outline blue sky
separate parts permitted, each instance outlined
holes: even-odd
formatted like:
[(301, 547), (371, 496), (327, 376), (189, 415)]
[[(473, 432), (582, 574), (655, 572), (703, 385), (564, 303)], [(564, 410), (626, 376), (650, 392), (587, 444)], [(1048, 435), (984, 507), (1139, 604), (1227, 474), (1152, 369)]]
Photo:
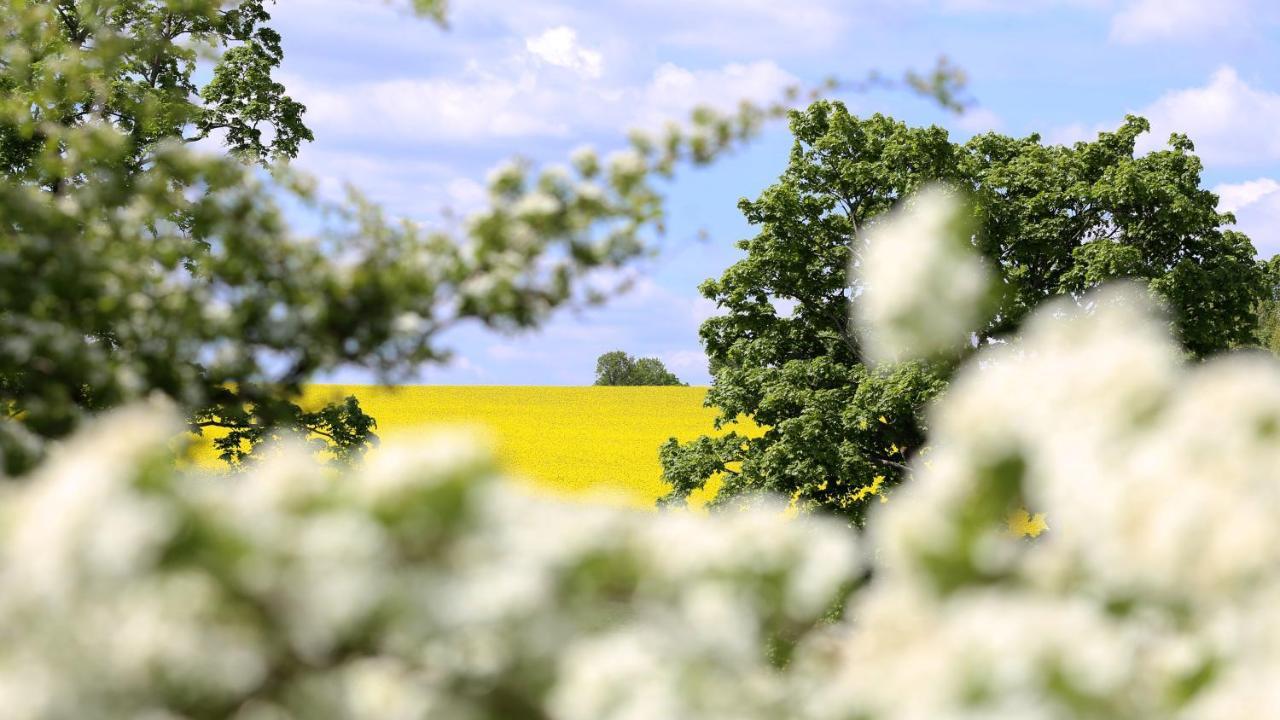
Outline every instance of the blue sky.
[[(773, 100), (789, 83), (814, 84), (829, 75), (855, 79), (873, 68), (892, 75), (909, 68), (927, 69), (943, 54), (968, 74), (974, 107), (956, 117), (926, 101), (895, 91), (842, 97), (858, 113), (884, 112), (913, 123), (944, 125), (957, 140), (990, 128), (1018, 136), (1038, 131), (1049, 142), (1070, 142), (1116, 126), (1127, 112), (1143, 114), (1154, 126), (1145, 148), (1161, 145), (1173, 131), (1188, 133), (1206, 164), (1206, 179), (1265, 256), (1280, 252), (1280, 22), (1280, 5), (1270, 0), (558, 0), (453, 0), (448, 31), (411, 18), (397, 3), (372, 0), (278, 0), (274, 24), (285, 37), (284, 84), (305, 105), (317, 141), (304, 149), (297, 163), (335, 194), (348, 181), (394, 212), (431, 224), (448, 207), (462, 213), (481, 204), (486, 171), (517, 153), (536, 162), (562, 162), (575, 147), (589, 143), (604, 152), (621, 146), (627, 127), (656, 125), (704, 101), (730, 107), (740, 99)], [(790, 143), (785, 127), (777, 124), (756, 142), (710, 168), (686, 171), (667, 187), (670, 217), (660, 256), (643, 266), (635, 290), (603, 307), (563, 312), (538, 331), (510, 337), (466, 327), (446, 338), (458, 356), (449, 366), (424, 368), (408, 381), (447, 384), (591, 384), (596, 356), (612, 349), (661, 358), (684, 379), (698, 385), (709, 381), (697, 336), (698, 323), (715, 310), (695, 289), (740, 257), (733, 243), (753, 233), (735, 210), (738, 198), (758, 195), (782, 170)], [(364, 382), (369, 376), (350, 370), (331, 379)]]

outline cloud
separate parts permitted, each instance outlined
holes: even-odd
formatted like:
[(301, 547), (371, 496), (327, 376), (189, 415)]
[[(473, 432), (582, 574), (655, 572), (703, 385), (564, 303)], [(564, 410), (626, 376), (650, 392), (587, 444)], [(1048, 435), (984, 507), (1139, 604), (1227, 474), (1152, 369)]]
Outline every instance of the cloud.
[(1247, 31), (1264, 11), (1264, 6), (1255, 0), (1135, 0), (1122, 8), (1111, 20), (1110, 37), (1115, 43), (1130, 44), (1157, 41), (1200, 39), (1220, 42), (1224, 33), (1231, 34)]
[[(483, 51), (470, 60), (445, 59), (431, 64), (427, 75), (421, 62), (374, 62), (384, 73), (329, 74), (313, 59), (288, 67), (281, 80), (307, 108), (307, 121), (318, 141), (304, 147), (296, 164), (317, 176), (330, 197), (339, 195), (348, 181), (394, 212), (427, 221), (447, 206), (462, 215), (483, 205), (485, 190), (477, 181), (480, 162), (490, 166), (516, 152), (547, 150), (559, 157), (558, 144), (622, 144), (626, 130), (638, 126), (655, 129), (667, 121), (683, 119), (696, 104), (707, 104), (731, 111), (742, 98), (763, 102), (776, 100), (798, 79), (770, 60), (698, 68), (665, 63), (620, 78), (604, 77), (604, 57), (570, 24), (554, 24), (516, 38), (474, 40)], [(324, 9), (346, 8), (342, 0), (322, 0)], [(290, 5), (291, 17), (297, 21), (300, 5)], [(404, 75), (387, 77), (386, 67)]]
[(527, 383), (590, 384), (593, 378), (596, 358), (605, 352), (621, 350), (640, 357), (659, 357), (685, 382), (704, 384), (709, 382), (706, 359), (700, 347), (697, 332), (698, 325), (713, 311), (695, 291), (679, 292), (658, 283), (648, 277), (639, 277), (629, 291), (601, 306), (566, 312), (559, 312), (538, 332), (465, 343), (483, 354), (495, 382)]
[[(1196, 152), (1210, 167), (1249, 166), (1266, 165), (1280, 160), (1280, 94), (1256, 87), (1242, 79), (1234, 68), (1225, 66), (1216, 70), (1204, 85), (1170, 91), (1144, 107), (1127, 111), (1149, 119), (1152, 130), (1139, 138), (1136, 149), (1139, 154), (1166, 147), (1170, 135), (1175, 132), (1187, 135), (1195, 145)], [(1054, 128), (1045, 134), (1046, 142), (1058, 144), (1070, 144), (1077, 141), (1094, 139), (1098, 132), (1116, 130), (1121, 121), (1117, 120), (1094, 124), (1075, 123)]]
[(326, 141), (428, 145), (526, 138), (564, 137), (605, 131), (615, 138), (634, 125), (652, 125), (681, 117), (700, 103), (731, 110), (739, 100), (771, 101), (798, 79), (771, 61), (732, 63), (713, 69), (689, 69), (670, 63), (661, 64), (646, 81), (637, 84), (607, 85), (575, 75), (570, 79), (548, 76), (531, 55), (513, 57), (491, 69), (473, 66), (458, 76), (397, 79), (327, 86), (304, 78), (288, 78), (289, 90), (308, 107), (308, 122)]
[(569, 27), (562, 25), (545, 31), (537, 36), (526, 38), (525, 47), (532, 55), (551, 65), (568, 69), (585, 78), (595, 79), (602, 76), (603, 58), (600, 52), (583, 48), (578, 44), (576, 31)]
[(1220, 200), (1218, 207), (1221, 212), (1235, 212), (1254, 204), (1280, 190), (1280, 183), (1271, 178), (1259, 178), (1259, 179), (1233, 184), (1220, 184), (1212, 189), (1219, 196)]
[(953, 121), (955, 126), (964, 131), (976, 134), (991, 131), (999, 131), (1004, 125), (1003, 119), (1000, 115), (988, 108), (982, 107), (976, 107), (967, 109)]
[(1082, 123), (1072, 123), (1051, 129), (1043, 134), (1044, 142), (1051, 145), (1072, 145), (1077, 142), (1094, 139), (1099, 131), (1106, 129), (1103, 125), (1098, 125), (1091, 128)]
[(1280, 94), (1257, 88), (1244, 81), (1232, 67), (1222, 67), (1213, 74), (1206, 85), (1167, 93), (1138, 113), (1151, 120), (1153, 130), (1140, 147), (1147, 150), (1163, 145), (1171, 132), (1186, 133), (1195, 144), (1198, 153), (1207, 163), (1215, 165), (1247, 165), (1280, 160)]
[(662, 353), (659, 353), (658, 357), (668, 369), (675, 373), (683, 382), (690, 382), (691, 377), (698, 377), (698, 384), (702, 384), (702, 376), (706, 375), (708, 367), (708, 360), (704, 352), (697, 350), (681, 350)]
[(472, 71), (463, 77), (412, 78), (338, 85), (325, 85), (298, 78), (290, 79), (287, 84), (292, 94), (307, 106), (307, 118), (317, 135), (331, 141), (365, 140), (371, 142), (441, 142), (565, 135), (569, 126), (545, 111), (546, 95), (532, 74), (524, 73), (501, 77)]
[(455, 177), (446, 184), (445, 189), (446, 194), (451, 202), (450, 208), (455, 211), (465, 213), (481, 210), (485, 207), (488, 199), (488, 191), (484, 185), (473, 179), (462, 177)]
[(396, 215), (434, 222), (476, 211), (484, 207), (488, 195), (485, 187), (458, 168), (448, 163), (363, 149), (355, 150), (330, 149), (318, 144), (304, 146), (293, 165), (316, 178), (321, 196), (337, 201), (345, 197), (347, 185), (353, 185), (364, 195)]
[(659, 66), (647, 84), (635, 93), (637, 116), (640, 125), (652, 126), (671, 119), (678, 119), (697, 105), (707, 105), (724, 110), (733, 109), (740, 100), (763, 102), (779, 99), (787, 87), (798, 83), (798, 79), (771, 61), (758, 61), (750, 63), (731, 63), (716, 69), (691, 70), (669, 62)]
[(1276, 22), (1277, 16), (1274, 0), (902, 0), (915, 7), (957, 14), (988, 13), (1026, 15), (1057, 11), (1106, 13), (1109, 17), (1109, 39), (1116, 44), (1135, 44), (1157, 42), (1192, 41), (1220, 43), (1226, 38), (1255, 34), (1259, 26)]
[(1219, 210), (1236, 214), (1237, 228), (1251, 238), (1261, 257), (1268, 258), (1280, 252), (1280, 182), (1272, 178), (1264, 177), (1239, 183), (1225, 183), (1214, 187), (1213, 191), (1220, 196)]

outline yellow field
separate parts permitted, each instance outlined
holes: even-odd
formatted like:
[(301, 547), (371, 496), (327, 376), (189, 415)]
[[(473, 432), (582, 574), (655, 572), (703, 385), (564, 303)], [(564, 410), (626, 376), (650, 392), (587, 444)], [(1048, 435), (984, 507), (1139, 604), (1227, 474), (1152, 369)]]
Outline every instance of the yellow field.
[[(495, 443), (495, 450), (507, 469), (539, 491), (651, 509), (656, 499), (666, 492), (657, 455), (659, 445), (672, 435), (683, 441), (705, 434), (716, 434), (713, 428), (714, 410), (702, 407), (706, 387), (421, 386), (313, 385), (308, 388), (301, 404), (310, 408), (355, 394), (366, 412), (378, 420), (377, 433), (388, 441), (445, 426), (472, 425), (485, 430)], [(1012, 532), (1035, 537), (1047, 529), (1044, 516), (1021, 510), (1010, 515), (1007, 524)], [(218, 463), (208, 445), (196, 454), (202, 464)], [(691, 505), (700, 506), (715, 489), (693, 496)], [(760, 431), (750, 425), (739, 431), (752, 436)]]
[[(313, 406), (355, 394), (366, 412), (378, 420), (377, 433), (385, 440), (426, 430), (433, 426), (466, 424), (482, 426), (493, 436), (497, 453), (508, 469), (541, 490), (649, 508), (664, 491), (657, 454), (659, 445), (672, 435), (684, 441), (711, 432), (715, 411), (702, 407), (706, 387), (562, 387), (540, 386), (407, 386), (395, 387), (318, 385), (309, 387), (302, 405)], [(210, 451), (202, 459), (212, 459)]]

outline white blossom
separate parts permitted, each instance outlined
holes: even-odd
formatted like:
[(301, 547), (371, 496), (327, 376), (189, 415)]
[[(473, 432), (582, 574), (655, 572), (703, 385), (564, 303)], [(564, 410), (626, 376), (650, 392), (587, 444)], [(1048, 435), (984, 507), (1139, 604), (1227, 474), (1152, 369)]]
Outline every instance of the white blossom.
[(863, 252), (856, 253), (852, 273), (862, 291), (853, 305), (856, 322), (866, 340), (870, 357), (877, 362), (895, 361), (953, 351), (963, 345), (984, 318), (981, 314), (989, 288), (989, 272), (971, 244), (962, 220), (963, 205), (946, 189), (933, 185), (915, 194), (894, 211), (875, 220), (862, 234)]
[[(465, 430), (389, 442), (351, 472), (319, 467), (304, 448), (281, 446), (233, 479), (177, 469), (165, 452), (179, 426), (162, 408), (140, 407), (110, 415), (63, 444), (31, 477), (0, 491), (0, 707), (13, 718), (182, 717), (194, 713), (257, 720), (314, 717), (319, 707), (336, 717), (497, 719), (524, 715), (597, 720), (933, 719), (1121, 717), (1193, 719), (1276, 715), (1280, 710), (1274, 679), (1280, 667), (1280, 370), (1274, 358), (1239, 354), (1188, 366), (1142, 290), (1121, 286), (1040, 307), (1015, 339), (977, 351), (929, 414), (930, 451), (917, 457), (910, 477), (871, 518), (867, 536), (765, 503), (740, 512), (659, 514), (538, 497), (502, 475), (483, 442)], [(1049, 515), (1052, 529), (1035, 541), (1010, 535), (1001, 520), (1020, 506)]]

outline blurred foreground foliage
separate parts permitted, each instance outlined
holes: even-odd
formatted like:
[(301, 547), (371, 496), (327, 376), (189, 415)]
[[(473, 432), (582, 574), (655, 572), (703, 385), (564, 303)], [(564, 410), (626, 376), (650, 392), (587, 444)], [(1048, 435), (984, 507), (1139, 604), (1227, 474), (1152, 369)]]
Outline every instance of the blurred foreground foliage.
[[(1262, 353), (1189, 364), (1140, 289), (1118, 288), (1037, 310), (1016, 342), (979, 350), (931, 412), (931, 454), (913, 460), (915, 479), (871, 515), (867, 535), (820, 517), (787, 518), (777, 504), (703, 516), (682, 512), (656, 514), (530, 498), (503, 481), (484, 450), (461, 435), (389, 444), (356, 469), (323, 468), (299, 445), (264, 452), (243, 483), (175, 472), (170, 444), (179, 418), (153, 406), (114, 411), (55, 449), (27, 482), (0, 485), (0, 694), (6, 718), (51, 720), (131, 717), (343, 720), (720, 718), (726, 720), (878, 720), (975, 717), (1222, 720), (1280, 714), (1280, 621), (1280, 365)], [(1004, 520), (1023, 504), (1047, 511), (1054, 528), (1034, 541), (1007, 532)]]
[[(359, 456), (375, 441), (375, 424), (354, 399), (309, 412), (295, 403), (303, 383), (317, 374), (352, 366), (374, 369), (386, 380), (449, 357), (440, 333), (468, 320), (501, 329), (532, 328), (565, 303), (600, 299), (580, 282), (587, 273), (624, 266), (649, 252), (645, 232), (660, 230), (664, 204), (653, 183), (683, 162), (706, 163), (748, 138), (785, 107), (744, 104), (734, 113), (698, 108), (688, 125), (630, 137), (630, 148), (604, 158), (584, 149), (566, 166), (537, 171), (516, 161), (492, 173), (488, 206), (452, 234), (392, 220), (354, 191), (341, 203), (319, 198), (310, 182), (284, 165), (312, 135), (304, 123), (305, 110), (274, 77), (282, 60), (281, 38), (271, 27), (268, 0), (0, 0), (0, 383), (0, 464), (12, 472), (31, 466), (48, 440), (65, 437), (89, 414), (157, 393), (174, 400), (188, 413), (193, 431), (216, 428), (223, 458), (239, 466), (260, 443), (286, 435), (307, 437), (341, 462)], [(942, 64), (931, 76), (909, 76), (907, 85), (951, 103), (961, 77)], [(322, 221), (320, 231), (303, 236), (290, 229), (281, 211), (281, 197)], [(444, 2), (416, 2), (416, 11), (443, 23)]]

